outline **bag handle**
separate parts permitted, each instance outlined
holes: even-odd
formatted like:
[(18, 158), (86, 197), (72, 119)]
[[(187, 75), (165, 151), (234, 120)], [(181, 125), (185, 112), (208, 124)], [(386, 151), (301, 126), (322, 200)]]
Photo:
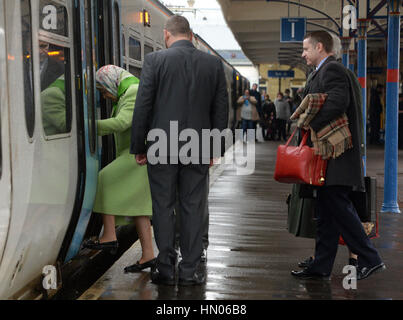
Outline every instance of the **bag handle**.
[[(306, 144), (308, 137), (309, 131), (305, 131), (304, 129), (305, 132), (302, 139), (300, 144), (299, 147), (301, 147), (305, 145), (306, 145)], [(298, 128), (295, 128), (293, 132), (290, 137), (286, 143), (285, 147), (286, 146), (288, 146), (292, 140)]]

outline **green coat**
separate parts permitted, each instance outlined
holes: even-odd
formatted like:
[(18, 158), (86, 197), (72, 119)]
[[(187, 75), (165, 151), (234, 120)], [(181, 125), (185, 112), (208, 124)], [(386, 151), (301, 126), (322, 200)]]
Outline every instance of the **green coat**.
[(134, 155), (129, 153), (131, 134), (132, 119), (138, 87), (138, 84), (132, 84), (125, 93), (119, 100), (115, 111), (111, 118), (97, 121), (98, 135), (103, 136), (110, 134), (114, 134), (116, 149), (116, 159), (103, 169), (99, 173), (98, 183), (96, 197), (93, 212), (119, 216), (116, 220), (117, 225), (131, 223), (130, 218), (124, 217), (143, 216), (152, 216), (152, 206), (150, 190), (147, 171), (147, 166), (139, 166), (136, 161)]

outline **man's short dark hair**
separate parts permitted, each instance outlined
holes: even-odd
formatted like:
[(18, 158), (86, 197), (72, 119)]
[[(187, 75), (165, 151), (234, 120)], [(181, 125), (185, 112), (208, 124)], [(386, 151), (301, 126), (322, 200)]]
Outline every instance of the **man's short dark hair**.
[(333, 39), (331, 35), (327, 32), (322, 30), (318, 31), (314, 31), (310, 33), (309, 33), (304, 37), (304, 41), (306, 39), (310, 39), (311, 43), (315, 46), (318, 43), (322, 43), (326, 53), (331, 53), (333, 49)]
[(165, 29), (169, 32), (174, 36), (184, 35), (185, 36), (189, 36), (191, 35), (191, 31), (190, 26), (188, 21), (185, 17), (178, 15), (172, 15), (168, 20), (165, 25)]

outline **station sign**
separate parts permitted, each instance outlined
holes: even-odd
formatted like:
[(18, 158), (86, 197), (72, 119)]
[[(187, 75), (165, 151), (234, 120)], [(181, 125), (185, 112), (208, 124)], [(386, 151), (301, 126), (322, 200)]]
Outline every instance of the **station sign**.
[(303, 42), (306, 32), (306, 18), (297, 17), (293, 18), (288, 17), (286, 18), (281, 18), (280, 35), (280, 42)]
[(271, 78), (294, 78), (295, 76), (295, 72), (292, 70), (269, 70), (268, 73), (268, 77)]

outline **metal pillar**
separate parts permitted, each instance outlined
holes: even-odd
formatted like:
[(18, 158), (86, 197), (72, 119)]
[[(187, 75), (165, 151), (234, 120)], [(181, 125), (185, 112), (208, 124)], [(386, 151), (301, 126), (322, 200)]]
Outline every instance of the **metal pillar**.
[(343, 53), (342, 56), (342, 61), (343, 65), (347, 68), (349, 67), (349, 49), (351, 41), (351, 38), (349, 37), (340, 37), (341, 41)]
[(364, 177), (366, 174), (366, 138), (367, 132), (366, 127), (367, 111), (366, 113), (367, 84), (366, 86), (367, 80), (367, 30), (369, 23), (369, 19), (358, 19), (358, 49), (357, 55), (358, 59), (357, 76), (362, 88), (362, 104), (363, 126), (364, 138), (363, 136), (364, 152), (363, 158), (364, 168)]
[(349, 50), (349, 69), (353, 72), (355, 72), (355, 65), (357, 56), (357, 52), (354, 50)]
[(382, 212), (400, 213), (397, 200), (398, 194), (398, 105), (399, 83), (399, 69), (400, 47), (400, 15), (399, 8), (402, 0), (388, 0), (389, 10), (387, 60), (387, 73), (386, 96), (386, 123), (385, 152), (384, 159), (385, 163), (384, 184), (384, 200), (381, 211)]

